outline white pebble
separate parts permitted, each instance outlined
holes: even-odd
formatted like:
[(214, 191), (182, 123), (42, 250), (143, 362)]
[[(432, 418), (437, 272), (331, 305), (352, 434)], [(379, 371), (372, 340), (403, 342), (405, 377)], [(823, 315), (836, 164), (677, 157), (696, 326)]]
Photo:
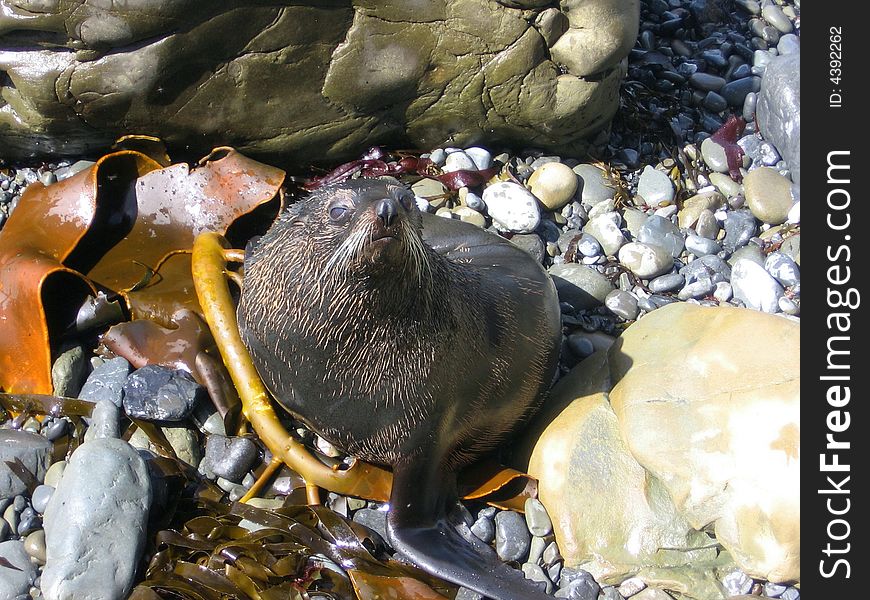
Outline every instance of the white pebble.
[(489, 186), (484, 190), (482, 199), (486, 206), (496, 228), (501, 231), (510, 231), (518, 233), (529, 233), (535, 230), (540, 223), (541, 216), (539, 207), (536, 199), (525, 187), (509, 181), (495, 183)]

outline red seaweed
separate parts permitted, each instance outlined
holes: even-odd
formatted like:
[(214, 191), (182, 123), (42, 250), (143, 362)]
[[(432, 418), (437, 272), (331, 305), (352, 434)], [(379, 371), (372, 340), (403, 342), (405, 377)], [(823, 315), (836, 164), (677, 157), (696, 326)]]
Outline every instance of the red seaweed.
[(742, 118), (732, 115), (722, 127), (712, 134), (710, 139), (724, 148), (730, 177), (739, 183), (742, 179), (739, 169), (742, 164), (743, 149), (736, 143), (741, 134), (743, 133), (746, 123)]

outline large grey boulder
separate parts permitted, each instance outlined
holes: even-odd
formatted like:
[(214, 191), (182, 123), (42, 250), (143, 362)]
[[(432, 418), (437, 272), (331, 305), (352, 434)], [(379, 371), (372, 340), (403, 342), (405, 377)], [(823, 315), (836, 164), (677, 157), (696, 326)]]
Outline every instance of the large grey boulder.
[(152, 134), (197, 153), (227, 143), (253, 156), (280, 155), (284, 161), (334, 158), (355, 155), (371, 143), (411, 143), (423, 148), (443, 144), (505, 143), (581, 152), (588, 144), (582, 139), (606, 126), (617, 108), (618, 88), (638, 29), (639, 0), (568, 0), (560, 4), (535, 0), (433, 0), (429, 2), (389, 2), (385, 0), (316, 1), (287, 4), (245, 0), (214, 3), (189, 0), (149, 0), (135, 3), (63, 2), (56, 0), (0, 0), (0, 140), (6, 155), (73, 154), (104, 147), (122, 133)]
[(767, 66), (762, 81), (757, 103), (756, 114), (759, 128), (766, 138), (775, 145), (780, 154), (788, 164), (794, 182), (800, 185), (800, 52), (775, 57)]

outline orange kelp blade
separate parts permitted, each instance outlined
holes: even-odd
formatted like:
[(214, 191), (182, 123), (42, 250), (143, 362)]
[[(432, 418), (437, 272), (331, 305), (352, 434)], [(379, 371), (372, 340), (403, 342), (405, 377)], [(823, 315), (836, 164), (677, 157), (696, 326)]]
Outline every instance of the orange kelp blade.
[[(121, 151), (102, 157), (92, 166), (65, 180), (47, 187), (38, 182), (29, 185), (17, 207), (0, 232), (0, 390), (25, 393), (52, 393), (51, 368), (52, 349), (60, 332), (72, 321), (87, 295), (96, 293), (92, 285), (81, 273), (92, 258), (89, 251), (94, 240), (90, 233), (101, 212), (114, 210), (113, 203), (120, 202), (125, 195), (124, 191), (140, 176), (161, 167), (158, 163), (137, 152)], [(98, 197), (105, 196), (107, 200), (98, 202)]]

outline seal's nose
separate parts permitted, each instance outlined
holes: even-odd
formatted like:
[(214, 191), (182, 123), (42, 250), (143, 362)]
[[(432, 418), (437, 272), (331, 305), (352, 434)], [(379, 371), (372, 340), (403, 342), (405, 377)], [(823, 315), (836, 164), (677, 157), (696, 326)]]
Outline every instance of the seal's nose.
[(389, 198), (385, 198), (378, 201), (375, 207), (375, 212), (377, 216), (381, 221), (385, 227), (389, 227), (393, 222), (397, 215), (397, 207), (395, 201)]

